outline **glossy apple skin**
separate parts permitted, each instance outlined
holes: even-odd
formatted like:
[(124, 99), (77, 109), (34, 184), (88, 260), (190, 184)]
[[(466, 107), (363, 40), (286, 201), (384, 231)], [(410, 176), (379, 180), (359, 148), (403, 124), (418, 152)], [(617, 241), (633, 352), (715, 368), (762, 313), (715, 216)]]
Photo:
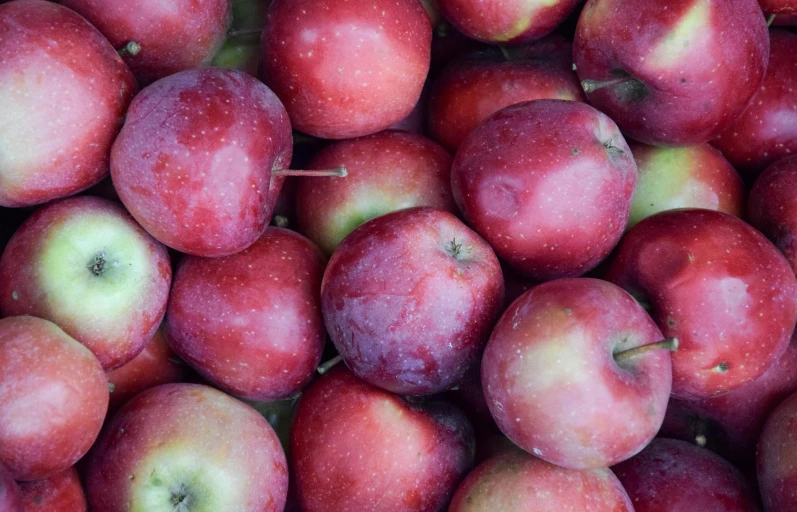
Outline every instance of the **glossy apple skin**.
[(785, 256), (794, 271), (797, 272), (797, 245), (795, 238), (797, 234), (797, 200), (793, 191), (797, 189), (797, 155), (780, 160), (766, 169), (756, 181), (751, 190), (748, 201), (748, 214), (749, 222), (771, 240)]
[(638, 181), (634, 192), (628, 226), (632, 227), (645, 218), (665, 210), (680, 208), (701, 208), (721, 211), (737, 217), (743, 217), (746, 190), (741, 177), (723, 155), (715, 148), (707, 144), (702, 144), (681, 148), (663, 148), (632, 142), (628, 144), (636, 162), (638, 170)]
[(407, 116), (418, 101), (430, 64), (432, 30), (428, 15), (418, 0), (275, 0), (270, 4), (268, 21), (261, 41), (261, 60), (260, 75), (286, 105), (294, 129), (318, 137), (332, 139), (351, 138), (371, 134), (385, 129)]
[(572, 69), (572, 45), (562, 38), (552, 36), (516, 51), (518, 57), (508, 60), (495, 48), (466, 55), (446, 67), (433, 86), (429, 109), (429, 126), (432, 137), (450, 151), (455, 152), (467, 135), (473, 131), (480, 123), (499, 110), (517, 103), (539, 99), (584, 100), (584, 95), (576, 75)]
[(475, 468), (458, 487), (448, 512), (492, 512), (496, 511), (573, 512), (591, 511), (600, 512), (634, 512), (634, 506), (615, 475), (607, 468), (580, 471), (556, 466), (518, 450), (501, 454), (487, 460)]
[(500, 265), (491, 248), (476, 234), (450, 213), (432, 207), (418, 207), (391, 213), (365, 223), (350, 234), (333, 253), (324, 275), (321, 292), (322, 310), (330, 337), (348, 366), (357, 375), (370, 383), (399, 394), (421, 395), (437, 393), (458, 386), (468, 369), (476, 363), (501, 308), (504, 288)]
[(324, 148), (309, 164), (309, 169), (327, 169), (345, 166), (349, 173), (345, 179), (308, 177), (299, 178), (297, 193), (297, 213), (300, 230), (329, 255), (347, 235), (362, 223), (386, 213), (417, 206), (432, 206), (456, 213), (457, 209), (451, 193), (450, 176), (452, 156), (436, 143), (422, 136), (400, 131), (389, 130), (361, 138), (337, 142)]
[(171, 0), (165, 3), (160, 0), (136, 0), (120, 2), (115, 0), (59, 0), (63, 4), (84, 17), (102, 32), (115, 48), (121, 48), (130, 41), (138, 42), (142, 49), (137, 55), (123, 57), (140, 83), (146, 85), (160, 78), (209, 63), (216, 52), (224, 43), (231, 20), (231, 0)]
[(3, 4), (0, 8), (0, 206), (16, 207), (40, 204), (85, 190), (108, 174), (108, 153), (122, 122), (126, 109), (137, 89), (133, 75), (105, 38), (85, 20), (70, 10), (53, 3), (37, 0), (22, 0)]
[(452, 406), (437, 401), (419, 405), (368, 384), (355, 376), (341, 364), (306, 388), (297, 408), (291, 440), (291, 460), (300, 503), (303, 512), (432, 512), (440, 510), (449, 500), (457, 484), (472, 465), (473, 449), (473, 430), (463, 414)]
[(595, 0), (587, 3), (579, 19), (574, 42), (574, 58), (580, 80), (606, 80), (624, 73), (633, 77), (632, 81), (600, 89), (587, 95), (589, 102), (616, 121), (626, 136), (646, 144), (666, 146), (686, 146), (706, 142), (714, 138), (742, 112), (763, 81), (769, 54), (769, 39), (765, 19), (755, 0), (730, 0), (719, 2), (703, 0), (669, 0), (663, 10), (661, 0)]
[(72, 467), (47, 479), (30, 482), (24, 482), (20, 484), (20, 489), (25, 512), (87, 512), (86, 498), (77, 471)]
[(199, 256), (216, 257), (240, 252), (259, 238), (268, 224), (284, 177), (272, 176), (272, 170), (288, 167), (292, 152), (291, 126), (284, 108), (278, 98), (259, 81), (243, 72), (213, 68), (186, 71), (172, 75), (144, 89), (132, 103), (124, 126), (113, 147), (111, 158), (112, 179), (122, 202), (141, 225), (157, 239), (180, 252)]
[(558, 466), (574, 469), (591, 469), (609, 466), (635, 455), (654, 437), (663, 420), (671, 387), (671, 364), (669, 351), (661, 349), (647, 352), (622, 362), (615, 361), (613, 353), (661, 341), (663, 336), (651, 318), (625, 291), (608, 282), (587, 278), (570, 278), (544, 283), (531, 289), (514, 302), (501, 318), (493, 331), (482, 358), (481, 379), (489, 409), (502, 432), (524, 450)]
[(438, 0), (440, 11), (447, 20), (466, 36), (483, 42), (495, 44), (521, 44), (543, 37), (551, 32), (566, 19), (571, 12), (580, 4), (580, 0), (547, 0), (530, 2), (526, 0)]
[[(81, 196), (66, 199), (41, 207), (16, 232), (0, 258), (0, 310), (4, 316), (31, 315), (50, 320), (91, 350), (106, 370), (117, 368), (134, 358), (143, 348), (156, 331), (164, 316), (171, 282), (171, 267), (167, 250), (139, 226), (120, 205), (100, 198)], [(95, 276), (89, 266), (95, 257), (101, 254), (107, 261), (103, 274)]]
[(774, 28), (770, 33), (770, 52), (769, 63), (764, 81), (751, 100), (745, 111), (730, 124), (713, 142), (743, 175), (753, 178), (760, 174), (765, 168), (782, 158), (797, 153), (797, 98), (794, 93), (797, 88), (797, 63), (794, 58), (797, 47), (797, 34)]
[(452, 171), (452, 186), (455, 200), (471, 226), (490, 243), (500, 257), (528, 276), (540, 280), (578, 276), (590, 270), (606, 257), (619, 240), (627, 223), (633, 191), (637, 180), (637, 169), (628, 146), (613, 121), (590, 106), (579, 102), (559, 100), (536, 100), (507, 107), (490, 117), (467, 137), (455, 155)]
[(24, 512), (22, 499), (18, 484), (14, 480), (10, 472), (0, 465), (0, 510), (7, 512)]
[(797, 464), (795, 460), (794, 439), (797, 434), (797, 393), (794, 393), (778, 406), (767, 420), (757, 446), (757, 471), (759, 487), (766, 512), (778, 512), (792, 510), (797, 506)]
[(679, 511), (712, 512), (759, 512), (754, 494), (738, 469), (717, 455), (710, 451), (679, 440), (669, 439), (655, 439), (643, 451), (634, 457), (612, 468), (633, 502), (635, 512), (664, 512)]
[(319, 249), (306, 238), (286, 229), (270, 227), (260, 239), (241, 253), (221, 258), (185, 257), (178, 267), (167, 314), (167, 340), (176, 353), (213, 384), (234, 395), (253, 400), (268, 401), (286, 398), (294, 394), (308, 383), (321, 359), (326, 336), (321, 311), (320, 292), (325, 260)]
[(91, 511), (98, 512), (128, 510), (132, 512), (174, 511), (173, 491), (183, 489), (188, 495), (192, 512), (278, 512), (283, 510), (287, 494), (288, 474), (284, 452), (274, 431), (265, 419), (251, 407), (219, 391), (204, 385), (179, 383), (164, 385), (149, 389), (128, 402), (106, 426), (92, 451), (86, 477), (86, 491)]
[(16, 480), (35, 480), (47, 478), (69, 468), (89, 450), (100, 431), (108, 405), (108, 389), (101, 366), (90, 351), (49, 321), (29, 316), (19, 316), (0, 320), (0, 461), (11, 473)]
[(786, 260), (766, 238), (753, 228), (735, 217), (716, 211), (697, 209), (683, 209), (666, 211), (645, 219), (628, 232), (619, 246), (608, 269), (606, 278), (624, 288), (642, 302), (649, 304), (651, 314), (666, 337), (677, 337), (680, 341), (678, 351), (673, 354), (673, 395), (679, 398), (692, 399), (708, 398), (733, 390), (761, 376), (786, 350), (797, 319), (797, 281)]

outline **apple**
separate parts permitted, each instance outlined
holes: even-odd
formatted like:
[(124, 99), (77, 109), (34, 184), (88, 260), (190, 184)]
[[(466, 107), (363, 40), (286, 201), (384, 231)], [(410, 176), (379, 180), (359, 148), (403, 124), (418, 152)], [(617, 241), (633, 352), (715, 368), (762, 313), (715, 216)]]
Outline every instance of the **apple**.
[(580, 0), (543, 0), (539, 1), (515, 0), (437, 0), (439, 8), (443, 16), (462, 33), (476, 40), (494, 44), (518, 44), (538, 39), (550, 33), (566, 19), (569, 15), (581, 2)]
[(321, 289), (322, 312), (329, 335), (346, 364), (356, 375), (370, 383), (399, 394), (424, 395), (448, 390), (460, 384), (467, 370), (476, 364), (494, 323), (500, 313), (504, 288), (500, 265), (490, 246), (452, 214), (433, 207), (416, 207), (395, 212), (372, 219), (353, 231), (335, 250), (326, 268)]
[(0, 148), (0, 206), (15, 207), (39, 204), (80, 192), (101, 180), (108, 173), (108, 152), (121, 125), (125, 111), (137, 88), (133, 75), (105, 38), (85, 20), (67, 8), (41, 0), (18, 0), (0, 5)]
[(499, 110), (517, 103), (538, 99), (555, 99), (583, 101), (584, 96), (576, 75), (572, 69), (572, 45), (561, 36), (551, 36), (526, 47), (505, 51), (509, 58), (496, 48), (467, 54), (445, 68), (434, 84), (429, 107), (429, 123), (431, 135), (450, 151), (456, 151), (463, 141), (480, 123)]
[(33, 315), (52, 321), (92, 351), (106, 371), (118, 368), (132, 359), (141, 351), (157, 329), (165, 313), (171, 279), (171, 269), (167, 250), (140, 227), (121, 206), (101, 198), (82, 196), (51, 203), (37, 210), (16, 232), (0, 257), (0, 311), (4, 316)]
[(308, 169), (322, 169), (345, 167), (349, 173), (346, 179), (309, 177), (299, 178), (296, 199), (299, 230), (311, 239), (327, 254), (331, 253), (349, 233), (364, 222), (387, 213), (416, 206), (433, 206), (455, 213), (457, 209), (451, 194), (450, 175), (452, 157), (436, 143), (422, 136), (405, 132), (389, 130), (365, 137), (337, 142), (323, 148), (309, 164)]
[(121, 200), (136, 220), (152, 235), (166, 245), (184, 253), (200, 256), (223, 256), (240, 252), (260, 237), (267, 226), (284, 177), (275, 172), (289, 166), (292, 149), (290, 122), (280, 101), (268, 88), (251, 76), (235, 70), (198, 69), (177, 73), (155, 83), (140, 92), (131, 104), (125, 124), (113, 146), (111, 157), (112, 179)]
[(501, 454), (487, 460), (475, 468), (458, 487), (448, 511), (455, 512), (531, 511), (540, 512), (583, 511), (608, 512), (634, 512), (634, 506), (616, 476), (607, 467), (581, 471), (556, 466), (517, 450)]
[(21, 494), (19, 487), (9, 472), (0, 464), (0, 509), (4, 512), (24, 512)]
[(108, 405), (108, 388), (102, 368), (90, 351), (49, 321), (29, 316), (19, 316), (0, 319), (0, 465), (5, 466), (16, 480), (37, 480), (47, 478), (69, 468), (89, 450), (100, 432)]
[(125, 405), (106, 426), (91, 453), (86, 476), (86, 492), (92, 512), (129, 511), (167, 512), (279, 512), (283, 510), (287, 496), (288, 476), (285, 455), (273, 430), (266, 420), (251, 407), (219, 391), (204, 385), (178, 383), (161, 385), (143, 392)]
[(686, 399), (701, 399), (726, 393), (758, 378), (785, 352), (797, 320), (797, 280), (785, 259), (763, 235), (739, 219), (721, 212), (699, 209), (681, 209), (666, 211), (645, 219), (629, 231), (620, 244), (607, 271), (606, 279), (623, 287), (647, 307), (664, 335), (680, 339), (680, 348), (673, 356), (673, 396)]
[(86, 498), (77, 472), (73, 467), (43, 480), (20, 483), (20, 489), (25, 512), (87, 512)]
[(636, 162), (639, 174), (637, 185), (633, 196), (628, 228), (632, 227), (645, 218), (665, 210), (691, 207), (718, 210), (740, 218), (743, 214), (746, 191), (743, 181), (734, 168), (717, 149), (705, 143), (682, 148), (664, 148), (631, 142), (629, 146)]
[(599, 264), (619, 241), (628, 219), (632, 195), (637, 179), (637, 168), (627, 144), (613, 121), (593, 108), (580, 102), (559, 100), (536, 100), (510, 106), (492, 115), (467, 137), (455, 155), (452, 171), (452, 185), (455, 200), (472, 227), (487, 240), (501, 258), (531, 278), (545, 280), (582, 275)]
[(705, 0), (592, 0), (587, 3), (578, 21), (574, 44), (574, 58), (578, 73), (590, 103), (616, 121), (625, 135), (643, 143), (662, 146), (687, 146), (709, 141), (723, 131), (745, 108), (763, 81), (769, 54), (769, 40), (765, 18), (755, 0), (724, 0), (720, 2)]
[(419, 99), (426, 76), (429, 70), (432, 32), (429, 18), (419, 0), (272, 0), (261, 44), (261, 77), (285, 104), (294, 128), (309, 135), (331, 139), (341, 139), (362, 136), (384, 130), (409, 114)]
[(781, 158), (797, 153), (797, 99), (794, 94), (797, 84), (797, 64), (793, 57), (797, 49), (797, 34), (773, 28), (770, 32), (770, 54), (766, 77), (760, 88), (753, 97), (745, 111), (712, 141), (744, 176), (754, 178), (767, 167)]
[(238, 254), (219, 258), (186, 257), (179, 263), (168, 308), (166, 327), (168, 342), (176, 353), (214, 385), (234, 395), (252, 400), (269, 401), (292, 396), (308, 383), (319, 363), (325, 342), (325, 332), (319, 299), (325, 260), (319, 249), (302, 235), (281, 228), (270, 227), (258, 241)]
[(758, 229), (772, 241), (785, 256), (794, 271), (797, 272), (797, 199), (794, 195), (794, 191), (797, 186), (797, 155), (780, 160), (766, 169), (756, 181), (751, 189), (748, 201), (748, 216), (750, 223)]
[(501, 431), (518, 446), (546, 461), (569, 469), (592, 469), (606, 467), (635, 455), (654, 438), (663, 420), (671, 387), (671, 363), (669, 350), (677, 348), (677, 339), (665, 340), (653, 321), (629, 294), (611, 283), (589, 278), (569, 278), (544, 283), (529, 290), (506, 310), (493, 331), (482, 358), (481, 379), (489, 409)]
[(452, 406), (441, 402), (415, 403), (368, 384), (356, 377), (343, 366), (339, 365), (306, 388), (298, 404), (291, 439), (291, 463), (301, 507), (304, 512), (421, 511), (437, 511), (446, 505), (459, 481), (471, 467), (473, 454), (473, 432), (464, 415)]
[(755, 497), (740, 471), (713, 452), (679, 440), (669, 439), (654, 439), (643, 451), (634, 457), (612, 468), (633, 502), (635, 512), (666, 512), (690, 510), (704, 512), (759, 512)]
[(795, 459), (797, 453), (794, 449), (794, 439), (797, 434), (797, 393), (794, 393), (778, 406), (769, 417), (760, 436), (757, 449), (757, 473), (759, 486), (764, 506), (765, 512), (782, 512), (795, 509), (797, 505), (797, 463)]

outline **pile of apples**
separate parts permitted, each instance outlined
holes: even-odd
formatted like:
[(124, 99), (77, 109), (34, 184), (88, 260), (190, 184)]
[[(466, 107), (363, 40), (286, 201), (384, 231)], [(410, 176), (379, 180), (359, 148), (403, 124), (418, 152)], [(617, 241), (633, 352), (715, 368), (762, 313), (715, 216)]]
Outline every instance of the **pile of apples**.
[(797, 0), (411, 0), (0, 0), (0, 512), (428, 512), (797, 512)]

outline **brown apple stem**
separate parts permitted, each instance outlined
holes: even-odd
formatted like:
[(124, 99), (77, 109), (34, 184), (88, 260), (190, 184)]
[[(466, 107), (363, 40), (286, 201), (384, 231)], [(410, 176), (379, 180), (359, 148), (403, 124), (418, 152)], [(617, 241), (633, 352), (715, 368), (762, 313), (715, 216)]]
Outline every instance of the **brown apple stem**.
[(767, 22), (767, 26), (770, 27), (774, 21), (776, 17), (776, 14), (772, 14), (768, 17)]
[(679, 344), (678, 338), (668, 338), (661, 341), (654, 343), (633, 348), (614, 354), (614, 359), (618, 362), (655, 350), (665, 349), (676, 352)]
[(284, 169), (274, 170), (271, 174), (278, 176), (289, 176), (312, 177), (345, 177), (349, 174), (345, 167), (340, 167), (338, 168), (319, 170), (302, 170)]
[(499, 46), (499, 48), (503, 56), (506, 61), (512, 61), (513, 59), (509, 50), (504, 46)]
[(227, 39), (249, 36), (254, 35), (260, 35), (264, 29), (261, 28), (251, 28), (247, 29), (232, 29), (227, 32)]
[(137, 55), (141, 50), (141, 46), (135, 41), (130, 41), (121, 48), (116, 51), (120, 57), (131, 57)]
[(317, 372), (322, 375), (326, 373), (330, 370), (336, 365), (342, 361), (342, 357), (343, 356), (339, 355), (323, 363), (317, 368)]
[(585, 93), (590, 93), (603, 88), (621, 84), (629, 81), (633, 79), (631, 76), (621, 76), (615, 78), (604, 80), (595, 80), (587, 79), (582, 81), (581, 85)]

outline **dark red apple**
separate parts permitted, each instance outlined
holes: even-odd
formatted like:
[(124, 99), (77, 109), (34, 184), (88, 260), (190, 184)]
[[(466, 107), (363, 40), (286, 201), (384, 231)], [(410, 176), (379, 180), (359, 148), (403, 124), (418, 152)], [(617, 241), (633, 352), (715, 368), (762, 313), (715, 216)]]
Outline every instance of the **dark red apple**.
[(559, 512), (568, 511), (621, 512), (634, 512), (634, 506), (616, 476), (607, 467), (583, 471), (561, 468), (519, 451), (512, 451), (494, 457), (477, 466), (459, 486), (449, 508), (448, 512), (485, 512), (508, 511)]
[(4, 512), (24, 512), (21, 493), (17, 484), (10, 473), (0, 463), (0, 509)]
[(67, 8), (41, 0), (19, 0), (0, 5), (0, 206), (16, 207), (43, 203), (79, 192), (100, 181), (108, 173), (108, 156), (111, 145), (121, 125), (125, 111), (137, 88), (133, 75), (105, 38), (85, 20)]
[(418, 100), (429, 69), (432, 31), (430, 21), (419, 0), (274, 0), (270, 6), (268, 19), (261, 43), (261, 75), (264, 81), (284, 102), (294, 128), (316, 137), (340, 139), (366, 135), (386, 129), (409, 114)]
[(677, 337), (680, 341), (680, 348), (673, 356), (673, 395), (687, 399), (706, 398), (728, 392), (760, 377), (786, 350), (797, 319), (797, 281), (786, 260), (763, 235), (737, 218), (720, 212), (698, 209), (668, 210), (645, 219), (630, 230), (621, 242), (607, 271), (607, 279), (623, 287), (646, 306), (666, 337)]
[(757, 471), (759, 487), (766, 512), (783, 512), (797, 509), (797, 452), (794, 448), (794, 440), (797, 435), (797, 393), (794, 393), (776, 408), (767, 420), (758, 443), (757, 456)]
[(451, 389), (461, 382), (466, 371), (477, 362), (495, 320), (500, 313), (504, 288), (500, 265), (491, 248), (476, 234), (450, 213), (432, 207), (418, 207), (387, 214), (365, 223), (350, 234), (333, 253), (324, 275), (321, 292), (323, 314), (330, 337), (348, 366), (357, 375), (370, 383), (399, 394), (424, 395)]
[(141, 351), (157, 329), (165, 313), (171, 280), (171, 268), (167, 250), (142, 229), (119, 204), (95, 197), (82, 196), (63, 200), (41, 207), (16, 232), (0, 258), (0, 310), (4, 316), (33, 315), (50, 320), (91, 350), (106, 370), (117, 368), (131, 360)]
[(70, 468), (46, 479), (30, 482), (24, 482), (20, 484), (20, 489), (25, 512), (87, 512), (86, 498), (77, 472), (74, 468)]
[(329, 255), (352, 230), (364, 222), (390, 212), (417, 206), (429, 206), (441, 208), (454, 213), (457, 209), (452, 197), (450, 184), (451, 156), (435, 142), (419, 135), (391, 130), (360, 138), (337, 142), (326, 147), (310, 162), (308, 169), (324, 169), (344, 167), (349, 171), (346, 179), (308, 177), (299, 179), (296, 201), (299, 229)]
[(750, 223), (758, 229), (772, 241), (785, 256), (794, 271), (797, 272), (797, 198), (794, 193), (797, 188), (797, 155), (780, 160), (766, 169), (756, 181), (750, 192), (748, 203), (748, 216)]
[(284, 108), (277, 97), (263, 84), (247, 74), (232, 70), (202, 69), (177, 73), (147, 87), (132, 102), (125, 124), (114, 144), (111, 159), (111, 171), (114, 184), (123, 203), (148, 232), (168, 246), (185, 253), (202, 256), (223, 256), (241, 251), (258, 239), (267, 226), (284, 177), (273, 173), (289, 166), (292, 149), (291, 126)]
[(114, 512), (122, 510), (155, 512), (166, 511), (173, 512), (194, 511), (279, 512), (283, 510), (287, 496), (288, 476), (285, 455), (273, 430), (266, 420), (251, 407), (213, 388), (196, 384), (166, 384), (145, 391), (129, 402), (106, 426), (92, 451), (86, 477), (86, 491), (92, 512)]
[(637, 178), (637, 168), (627, 144), (613, 121), (593, 108), (580, 102), (559, 100), (536, 100), (507, 107), (490, 117), (468, 136), (458, 150), (452, 168), (452, 183), (455, 200), (473, 228), (488, 241), (499, 256), (529, 277), (544, 280), (581, 275), (598, 265), (619, 241), (628, 219), (632, 195)]
[(769, 44), (766, 21), (756, 0), (724, 0), (719, 2), (699, 0), (590, 0), (580, 15), (574, 42), (574, 60), (589, 101), (616, 121), (626, 136), (647, 144), (669, 146), (684, 146), (707, 142), (723, 131), (745, 108), (762, 83), (768, 62)]
[(176, 273), (167, 315), (167, 340), (176, 353), (213, 384), (237, 396), (255, 400), (268, 401), (285, 398), (294, 394), (308, 383), (319, 363), (325, 342), (325, 333), (319, 296), (325, 261), (319, 249), (303, 236), (281, 228), (271, 227), (250, 247), (238, 254), (220, 258), (202, 258), (189, 256), (181, 261)]
[(370, 385), (356, 377), (343, 366), (339, 365), (305, 389), (298, 406), (291, 439), (291, 461), (301, 507), (304, 512), (390, 512), (439, 511), (446, 505), (459, 481), (471, 467), (473, 454), (473, 431), (463, 414), (452, 406), (441, 402), (417, 404)]
[(50, 477), (69, 468), (88, 451), (99, 434), (108, 405), (109, 395), (105, 376), (99, 363), (90, 351), (49, 321), (33, 317), (19, 316), (0, 320), (0, 463), (8, 469), (16, 480), (36, 480)]
[(679, 440), (669, 439), (654, 439), (643, 451), (634, 457), (612, 468), (633, 502), (635, 512), (672, 512), (676, 511), (713, 512), (758, 512), (755, 495), (738, 469), (717, 455), (710, 451)]

